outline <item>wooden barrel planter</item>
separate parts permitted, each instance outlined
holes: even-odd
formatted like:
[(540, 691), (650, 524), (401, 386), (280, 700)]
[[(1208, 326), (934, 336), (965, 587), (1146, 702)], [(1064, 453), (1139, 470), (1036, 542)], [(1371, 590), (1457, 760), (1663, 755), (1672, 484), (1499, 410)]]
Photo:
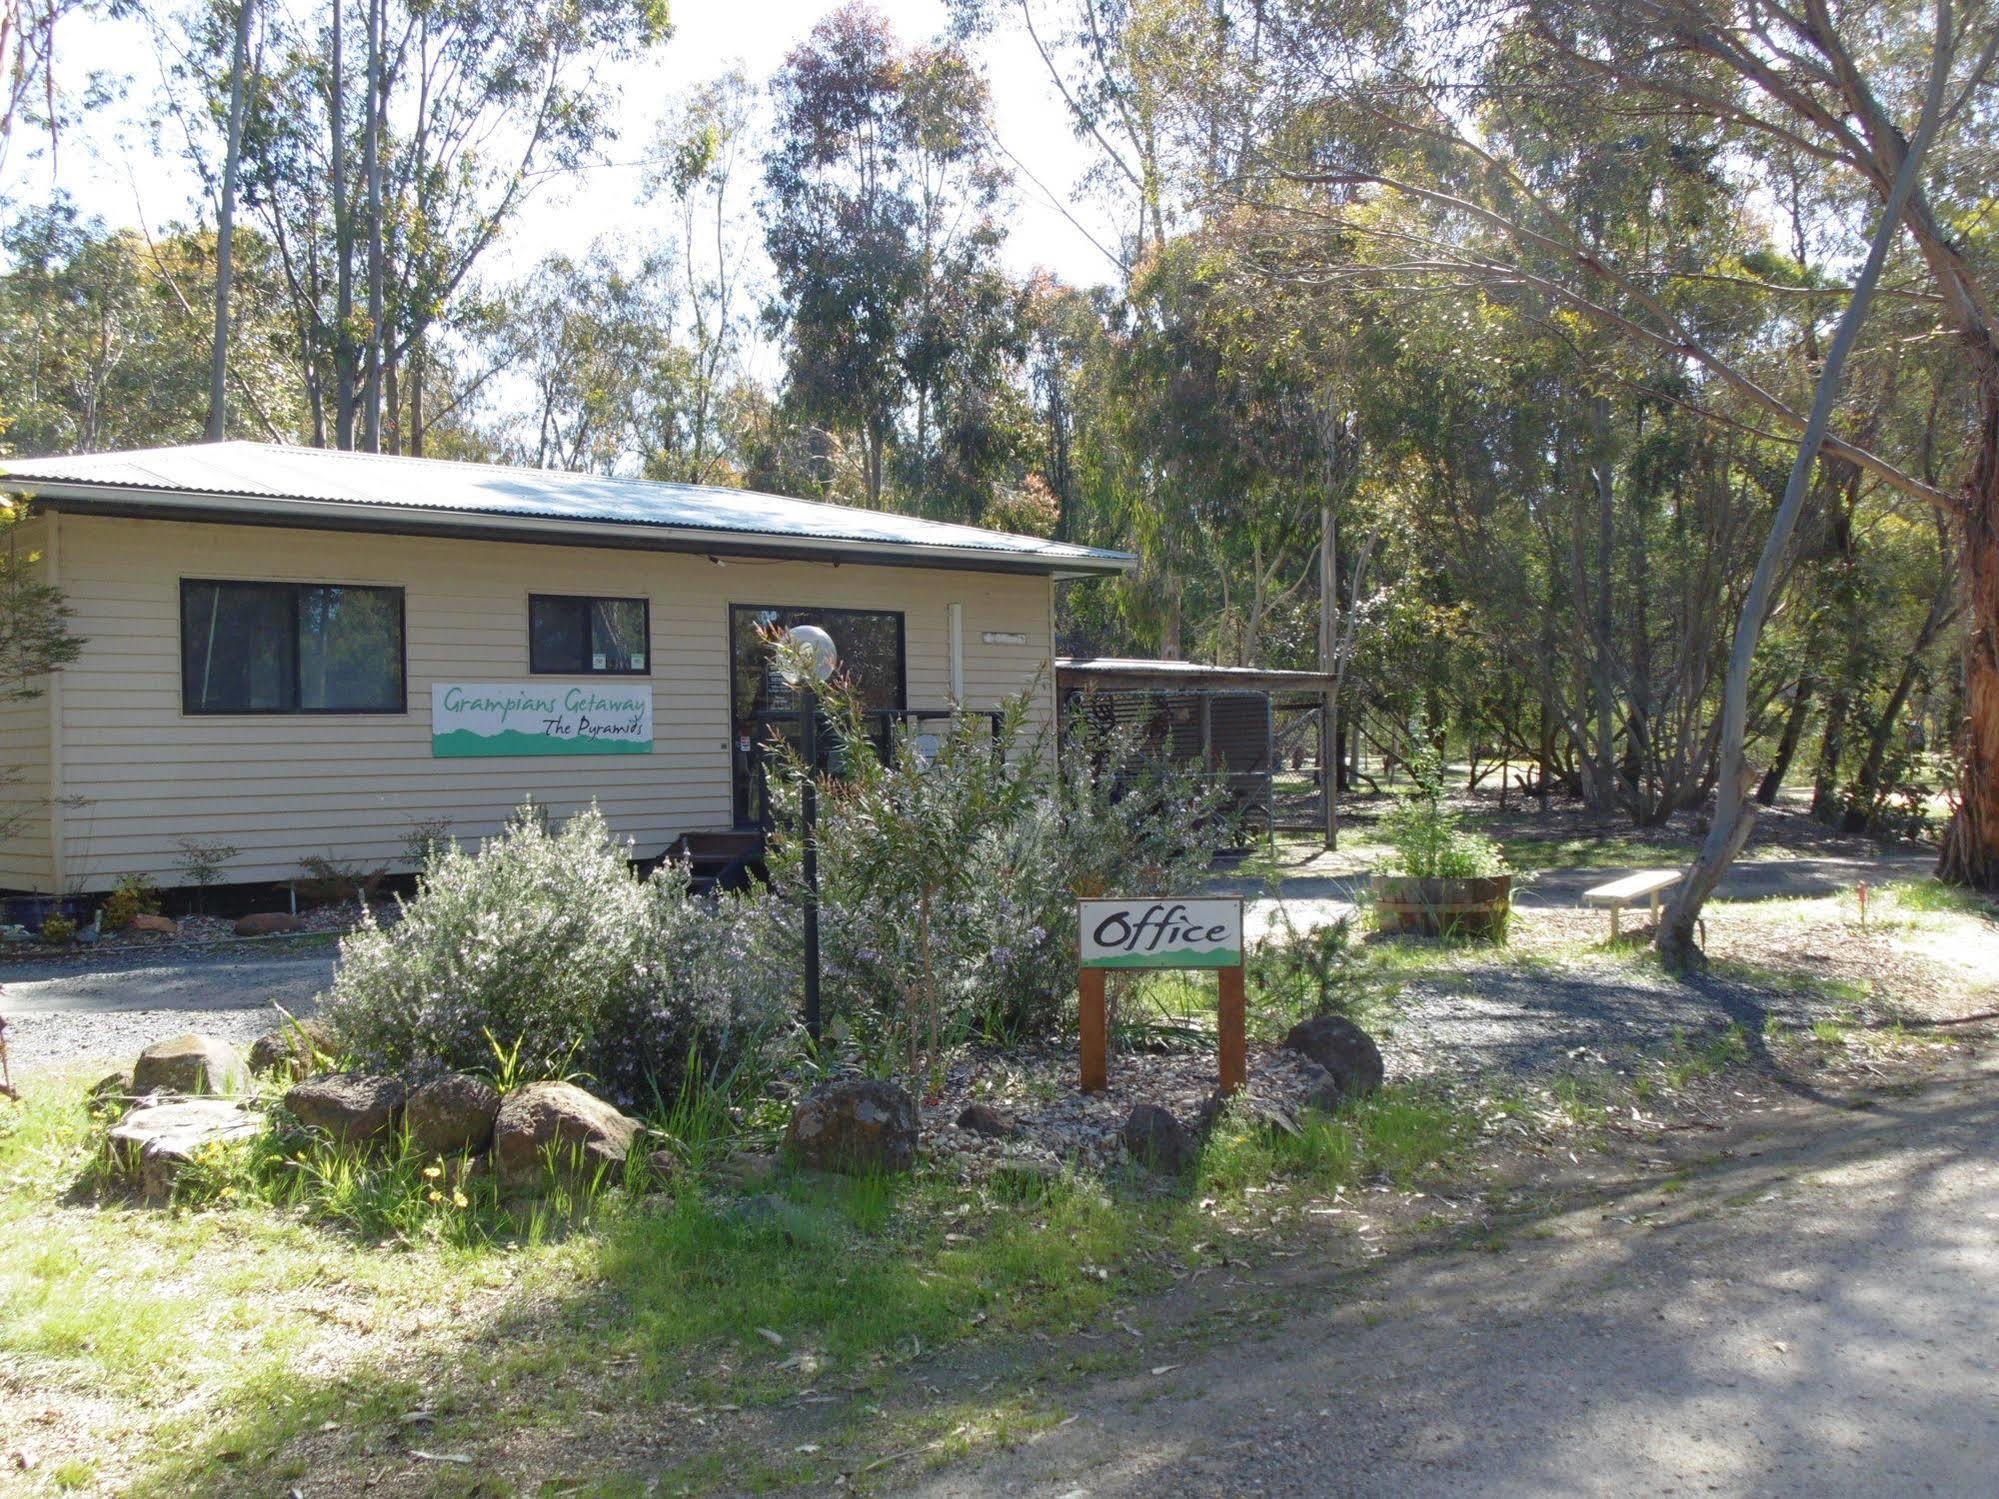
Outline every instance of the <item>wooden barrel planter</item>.
[(1444, 879), (1375, 875), (1371, 879), (1376, 925), (1383, 933), (1478, 938), (1502, 938), (1510, 912), (1511, 876)]

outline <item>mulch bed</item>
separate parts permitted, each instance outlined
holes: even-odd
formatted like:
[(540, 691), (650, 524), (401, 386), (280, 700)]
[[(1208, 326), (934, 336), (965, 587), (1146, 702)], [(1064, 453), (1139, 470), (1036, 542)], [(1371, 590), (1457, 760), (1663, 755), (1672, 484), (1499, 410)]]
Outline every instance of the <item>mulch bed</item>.
[[(238, 937), (234, 928), (239, 917), (192, 914), (178, 918), (176, 934), (128, 930), (104, 931), (94, 944), (72, 943), (64, 948), (51, 947), (34, 938), (24, 942), (0, 942), (0, 959), (59, 961), (87, 956), (118, 955), (187, 949), (253, 941), (266, 942), (313, 935), (344, 934), (360, 925), (364, 914), (358, 902), (305, 907), (298, 912), (300, 930), (268, 937)], [(400, 913), (396, 902), (378, 902), (374, 908), (375, 918), (387, 925)]]
[[(1126, 1155), (1120, 1132), (1134, 1107), (1144, 1102), (1164, 1107), (1191, 1129), (1217, 1089), (1217, 1057), (1206, 1049), (1113, 1053), (1106, 1088), (1101, 1094), (1083, 1094), (1078, 1085), (1079, 1058), (1073, 1045), (1039, 1042), (1003, 1050), (977, 1049), (952, 1063), (941, 1095), (920, 1103), (919, 1152), (928, 1160), (967, 1179), (983, 1178), (999, 1168), (1049, 1172), (1066, 1165), (1097, 1171), (1123, 1163)], [(1281, 1046), (1252, 1042), (1247, 1051), (1247, 1084), (1236, 1106), (1282, 1122), (1293, 1120), (1305, 1095), (1328, 1076), (1317, 1064)], [(974, 1102), (987, 1105), (1012, 1118), (1019, 1132), (1011, 1138), (989, 1136), (956, 1125), (963, 1111)]]

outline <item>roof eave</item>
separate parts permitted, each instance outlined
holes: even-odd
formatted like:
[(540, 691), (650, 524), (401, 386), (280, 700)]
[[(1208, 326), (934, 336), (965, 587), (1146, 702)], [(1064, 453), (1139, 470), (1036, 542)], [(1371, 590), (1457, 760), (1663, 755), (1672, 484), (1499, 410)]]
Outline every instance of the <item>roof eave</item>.
[(0, 473), (0, 486), (60, 509), (75, 506), (100, 514), (147, 519), (171, 519), (303, 529), (448, 536), (642, 550), (1036, 574), (1061, 579), (1119, 575), (1132, 569), (1137, 559), (1121, 552), (1051, 555), (913, 543), (799, 536), (731, 529), (537, 516), (476, 510), (448, 511), (387, 503), (261, 498), (136, 485), (118, 485)]

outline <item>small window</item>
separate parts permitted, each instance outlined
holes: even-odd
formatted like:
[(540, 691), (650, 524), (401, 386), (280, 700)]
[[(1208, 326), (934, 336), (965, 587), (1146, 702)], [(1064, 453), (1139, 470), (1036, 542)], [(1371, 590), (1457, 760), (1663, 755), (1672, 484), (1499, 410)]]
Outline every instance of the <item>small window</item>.
[(185, 580), (181, 586), (184, 712), (195, 714), (398, 713), (405, 712), (404, 598), (402, 589), (366, 586)]
[(649, 669), (649, 604), (646, 599), (531, 595), (529, 602), (530, 672), (537, 674), (586, 674), (645, 675)]

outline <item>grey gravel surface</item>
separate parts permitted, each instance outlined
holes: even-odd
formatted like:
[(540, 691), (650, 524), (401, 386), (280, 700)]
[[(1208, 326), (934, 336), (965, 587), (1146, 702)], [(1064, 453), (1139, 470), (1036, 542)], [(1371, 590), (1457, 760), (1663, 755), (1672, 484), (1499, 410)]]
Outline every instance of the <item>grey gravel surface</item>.
[(1457, 1077), (1494, 1071), (1532, 1073), (1586, 1061), (1618, 1066), (1658, 1050), (1676, 1035), (1697, 1046), (1732, 1023), (1746, 1046), (1760, 1046), (1767, 1021), (1803, 1028), (1828, 1011), (1827, 1001), (1808, 992), (1766, 990), (1737, 983), (1671, 979), (1662, 972), (1624, 965), (1575, 972), (1494, 965), (1482, 968), (1460, 988), (1423, 980), (1403, 990), (1379, 1038), (1397, 1076), (1436, 1073)]
[[(1850, 890), (1863, 880), (1877, 886), (1893, 881), (1919, 880), (1935, 872), (1935, 855), (1924, 852), (1837, 856), (1788, 857), (1739, 862), (1730, 868), (1717, 890), (1715, 899), (1737, 901), (1818, 898)], [(1642, 866), (1545, 869), (1516, 877), (1514, 903), (1519, 908), (1578, 907), (1583, 891), (1635, 872)], [(1304, 872), (1286, 876), (1282, 886), (1284, 902), (1296, 911), (1319, 912), (1330, 918), (1351, 910), (1368, 889), (1369, 874)], [(1242, 895), (1252, 908), (1267, 907), (1267, 886), (1256, 880), (1222, 877), (1208, 887), (1214, 895)], [(1653, 867), (1678, 867), (1677, 859), (1663, 855)]]
[(1716, 1142), (1725, 1159), (1698, 1172), (1683, 1190), (1660, 1191), (1660, 1176), (1516, 1233), (1506, 1252), (1402, 1257), (1383, 1272), (1315, 1281), (1307, 1271), (1268, 1297), (1280, 1316), (1217, 1346), (1149, 1346), (1134, 1376), (1051, 1388), (1072, 1420), (980, 1465), (918, 1479), (908, 1492), (934, 1499), (970, 1496), (1449, 1495), (1992, 1495), (1999, 1462), (1999, 1061), (1989, 1055), (1910, 1095), (1884, 1094), (1859, 1113), (1827, 1101), (1793, 1101)]
[(43, 962), (0, 964), (0, 1014), (7, 1018), (11, 1066), (20, 1074), (51, 1066), (96, 1062), (125, 1065), (148, 1043), (193, 1030), (244, 1043), (278, 1024), (273, 999), (298, 1016), (312, 1013), (317, 995), (331, 982), (336, 957), (329, 949), (282, 956), (242, 955), (234, 953), (177, 955), (167, 961), (150, 954), (58, 964)]

